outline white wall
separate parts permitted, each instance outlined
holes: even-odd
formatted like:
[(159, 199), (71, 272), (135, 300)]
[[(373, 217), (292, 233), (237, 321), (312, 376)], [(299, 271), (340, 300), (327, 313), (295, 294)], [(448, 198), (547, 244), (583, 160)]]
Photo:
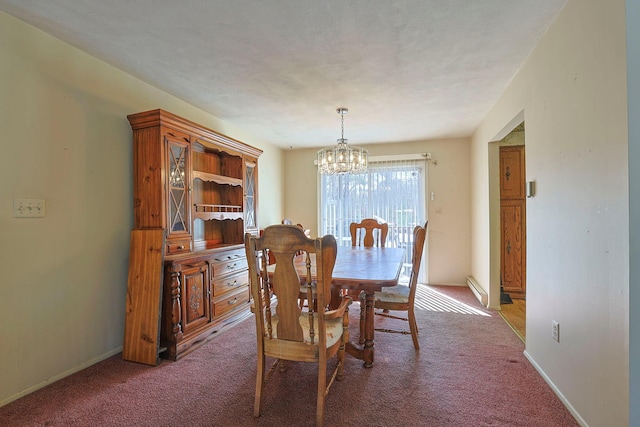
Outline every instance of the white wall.
[[(428, 203), (428, 235), (427, 239), (428, 259), (428, 280), (430, 284), (466, 284), (466, 278), (470, 271), (470, 162), (469, 139), (451, 139), (408, 143), (376, 144), (366, 146), (372, 156), (379, 156), (397, 154), (416, 154), (430, 152), (434, 160), (428, 167), (428, 195), (432, 190), (436, 195), (435, 200)], [(318, 233), (318, 220), (317, 169), (313, 164), (318, 149), (300, 149), (285, 151), (285, 177), (284, 192), (286, 196), (284, 208), (285, 216), (310, 228), (314, 236)]]
[[(2, 166), (0, 170), (0, 233), (2, 237), (0, 319), (0, 406), (42, 386), (120, 351), (122, 345), (130, 231), (133, 225), (131, 130), (126, 115), (160, 107), (264, 150), (259, 165), (259, 222), (267, 222), (282, 216), (282, 151), (245, 133), (50, 36), (0, 12), (0, 128), (2, 132)], [(42, 198), (46, 200), (46, 217), (39, 219), (16, 219), (11, 216), (13, 198)]]
[(640, 102), (640, 71), (640, 25), (640, 0), (627, 0), (626, 20), (627, 38), (627, 67), (629, 122), (629, 167), (630, 231), (630, 260), (629, 307), (633, 307), (629, 312), (630, 336), (630, 350), (629, 354), (630, 366), (630, 408), (629, 425), (640, 425), (640, 362), (640, 312), (637, 308), (640, 304), (640, 166)]
[[(526, 128), (526, 157), (527, 179), (537, 181), (537, 195), (527, 201), (527, 333), (526, 354), (583, 422), (593, 426), (605, 425), (618, 426), (628, 425), (628, 339), (629, 285), (627, 125), (625, 39), (625, 1), (571, 0), (474, 134), (471, 151), (472, 175), (472, 273), (484, 288), (492, 287), (489, 257), (490, 242), (489, 231), (488, 147), (523, 111)], [(551, 320), (560, 322), (560, 344), (551, 339)]]

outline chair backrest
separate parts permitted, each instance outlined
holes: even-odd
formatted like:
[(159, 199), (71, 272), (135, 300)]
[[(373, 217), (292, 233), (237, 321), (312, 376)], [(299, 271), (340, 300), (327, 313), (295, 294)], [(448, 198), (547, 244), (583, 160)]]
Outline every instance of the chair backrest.
[(388, 223), (381, 223), (377, 220), (372, 218), (367, 218), (358, 223), (350, 223), (350, 230), (352, 246), (374, 247), (373, 246), (385, 247), (388, 230)]
[(410, 304), (413, 304), (415, 299), (416, 286), (420, 269), (428, 224), (428, 220), (423, 227), (418, 225), (419, 226), (414, 227), (413, 233), (413, 237), (412, 266), (409, 282), (410, 291), (409, 300)]
[[(315, 239), (308, 239), (300, 227), (293, 225), (273, 225), (265, 228), (262, 236), (258, 238), (248, 233), (245, 236), (245, 245), (249, 268), (250, 287), (254, 303), (259, 350), (278, 348), (282, 352), (297, 352), (299, 357), (305, 351), (298, 347), (305, 342), (304, 336), (311, 337), (311, 344), (322, 346), (326, 343), (324, 316), (313, 316), (313, 307), (309, 307), (309, 317), (307, 322), (300, 322), (301, 310), (298, 301), (300, 291), (301, 279), (298, 267), (304, 270), (303, 282), (310, 285), (314, 276), (314, 297), (317, 301), (316, 307), (318, 311), (324, 310), (330, 301), (330, 290), (337, 251), (337, 245), (334, 237), (330, 235)], [(269, 268), (265, 260), (267, 250), (275, 257), (275, 268)], [(267, 343), (274, 340), (295, 342), (299, 344), (282, 344)], [(272, 321), (274, 305), (278, 321)], [(286, 354), (281, 354), (279, 358), (287, 359)], [(278, 304), (271, 302), (274, 295)], [(302, 259), (305, 267), (299, 267)], [(303, 251), (302, 257), (296, 254)], [(297, 360), (295, 354), (291, 360)]]
[[(304, 230), (304, 232), (305, 236), (310, 238), (310, 229), (305, 229), (303, 225), (301, 223), (297, 223), (296, 225), (302, 229)], [(294, 225), (293, 220), (286, 218), (284, 219), (283, 219), (281, 223), (284, 225)]]

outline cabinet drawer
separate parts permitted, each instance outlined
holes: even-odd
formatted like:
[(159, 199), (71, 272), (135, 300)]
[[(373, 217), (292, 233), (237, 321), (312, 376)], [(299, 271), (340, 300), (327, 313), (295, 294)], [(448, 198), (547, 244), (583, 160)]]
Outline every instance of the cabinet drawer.
[(245, 270), (241, 272), (236, 274), (230, 275), (226, 275), (222, 277), (213, 278), (212, 282), (213, 286), (213, 295), (216, 297), (223, 295), (225, 293), (234, 291), (240, 287), (248, 287), (248, 274)]
[(227, 252), (217, 255), (213, 258), (212, 269), (212, 277), (219, 277), (233, 272), (245, 270), (248, 266), (244, 251), (236, 251), (234, 252)]
[(215, 301), (213, 304), (213, 317), (219, 317), (232, 311), (246, 306), (249, 301), (249, 292), (247, 287), (243, 287), (236, 292), (232, 293), (225, 297)]
[(167, 242), (166, 247), (166, 254), (174, 254), (191, 251), (191, 238), (187, 239), (179, 240), (174, 240)]

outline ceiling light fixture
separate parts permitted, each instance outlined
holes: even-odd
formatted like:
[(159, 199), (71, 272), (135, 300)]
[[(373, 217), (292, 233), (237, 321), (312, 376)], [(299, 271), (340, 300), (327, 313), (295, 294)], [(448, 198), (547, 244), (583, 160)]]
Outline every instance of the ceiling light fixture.
[(335, 111), (341, 115), (342, 129), (341, 139), (337, 139), (338, 145), (324, 148), (318, 151), (317, 158), (318, 169), (320, 173), (329, 175), (349, 173), (354, 174), (365, 172), (367, 168), (368, 151), (361, 147), (351, 146), (347, 145), (347, 139), (344, 138), (344, 115), (348, 112), (348, 108), (339, 108)]

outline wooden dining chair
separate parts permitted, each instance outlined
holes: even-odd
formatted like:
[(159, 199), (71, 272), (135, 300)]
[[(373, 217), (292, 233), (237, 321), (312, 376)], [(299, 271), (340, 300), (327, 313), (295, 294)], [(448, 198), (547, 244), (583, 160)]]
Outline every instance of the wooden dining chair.
[[(265, 383), (279, 365), (281, 371), (286, 369), (285, 361), (312, 362), (318, 364), (316, 426), (323, 424), (325, 397), (334, 381), (343, 379), (345, 348), (348, 338), (348, 306), (352, 299), (346, 296), (336, 310), (328, 310), (331, 293), (332, 274), (337, 254), (337, 245), (334, 237), (330, 235), (315, 239), (308, 239), (301, 228), (293, 225), (274, 225), (266, 228), (260, 238), (247, 233), (245, 237), (245, 246), (249, 267), (249, 277), (257, 335), (257, 370), (254, 409), (254, 416), (259, 417), (261, 413)], [(308, 300), (314, 298), (318, 303), (309, 305), (308, 311), (302, 311), (298, 303), (301, 280), (295, 266), (297, 251), (303, 251), (306, 265), (306, 284), (312, 284), (312, 267), (315, 272), (316, 284), (314, 291), (308, 286)], [(268, 249), (273, 254), (276, 262), (273, 273), (269, 273), (265, 253)], [(328, 361), (336, 355), (336, 364), (328, 379)], [(275, 359), (267, 374), (266, 357)], [(316, 260), (312, 266), (312, 254)]]
[[(407, 321), (409, 325), (409, 331), (403, 330), (376, 328), (375, 331), (386, 332), (391, 332), (407, 334), (411, 334), (415, 349), (419, 351), (418, 330), (414, 308), (418, 276), (421, 264), (428, 223), (428, 220), (423, 227), (417, 225), (413, 231), (413, 239), (412, 264), (410, 276), (407, 283), (400, 283), (396, 286), (387, 288), (375, 293), (374, 309), (382, 309), (384, 312), (375, 312), (376, 315)], [(391, 311), (407, 311), (407, 317), (402, 317), (390, 314)], [(363, 326), (361, 323), (361, 336), (363, 336)], [(361, 307), (364, 303), (361, 297)]]
[[(357, 223), (354, 222), (350, 224), (350, 230), (352, 246), (376, 247), (385, 247), (388, 230), (388, 224), (379, 222), (376, 218), (366, 218)], [(362, 299), (363, 296), (361, 291), (351, 289), (346, 291), (346, 294), (352, 297), (352, 299)], [(365, 319), (365, 313), (363, 308), (365, 304), (361, 303), (360, 320), (360, 330), (363, 331)], [(360, 341), (365, 338), (361, 333)]]
[(381, 247), (385, 247), (388, 230), (388, 224), (379, 222), (379, 221), (373, 218), (367, 218), (358, 223), (350, 223), (350, 230), (352, 246), (358, 246), (371, 247), (376, 246)]
[[(301, 309), (304, 307), (305, 301), (307, 301), (307, 290), (305, 286), (301, 286), (299, 298), (299, 305)], [(298, 223), (296, 225), (303, 230), (306, 237), (310, 238), (310, 229), (305, 229), (302, 224)], [(282, 225), (295, 225), (291, 219), (286, 218), (282, 220)], [(302, 255), (302, 251), (299, 251), (296, 255)], [(311, 285), (315, 287), (315, 284)]]
[[(301, 223), (296, 224), (296, 225), (304, 230), (304, 233), (306, 237), (310, 237), (310, 229), (306, 229), (305, 230)], [(293, 224), (292, 220), (284, 218), (281, 223), (284, 225), (293, 225)], [(267, 253), (268, 257), (267, 258), (269, 264), (271, 264), (275, 263), (273, 255), (269, 253)], [(261, 237), (264, 230), (265, 229), (261, 229), (259, 234)]]

